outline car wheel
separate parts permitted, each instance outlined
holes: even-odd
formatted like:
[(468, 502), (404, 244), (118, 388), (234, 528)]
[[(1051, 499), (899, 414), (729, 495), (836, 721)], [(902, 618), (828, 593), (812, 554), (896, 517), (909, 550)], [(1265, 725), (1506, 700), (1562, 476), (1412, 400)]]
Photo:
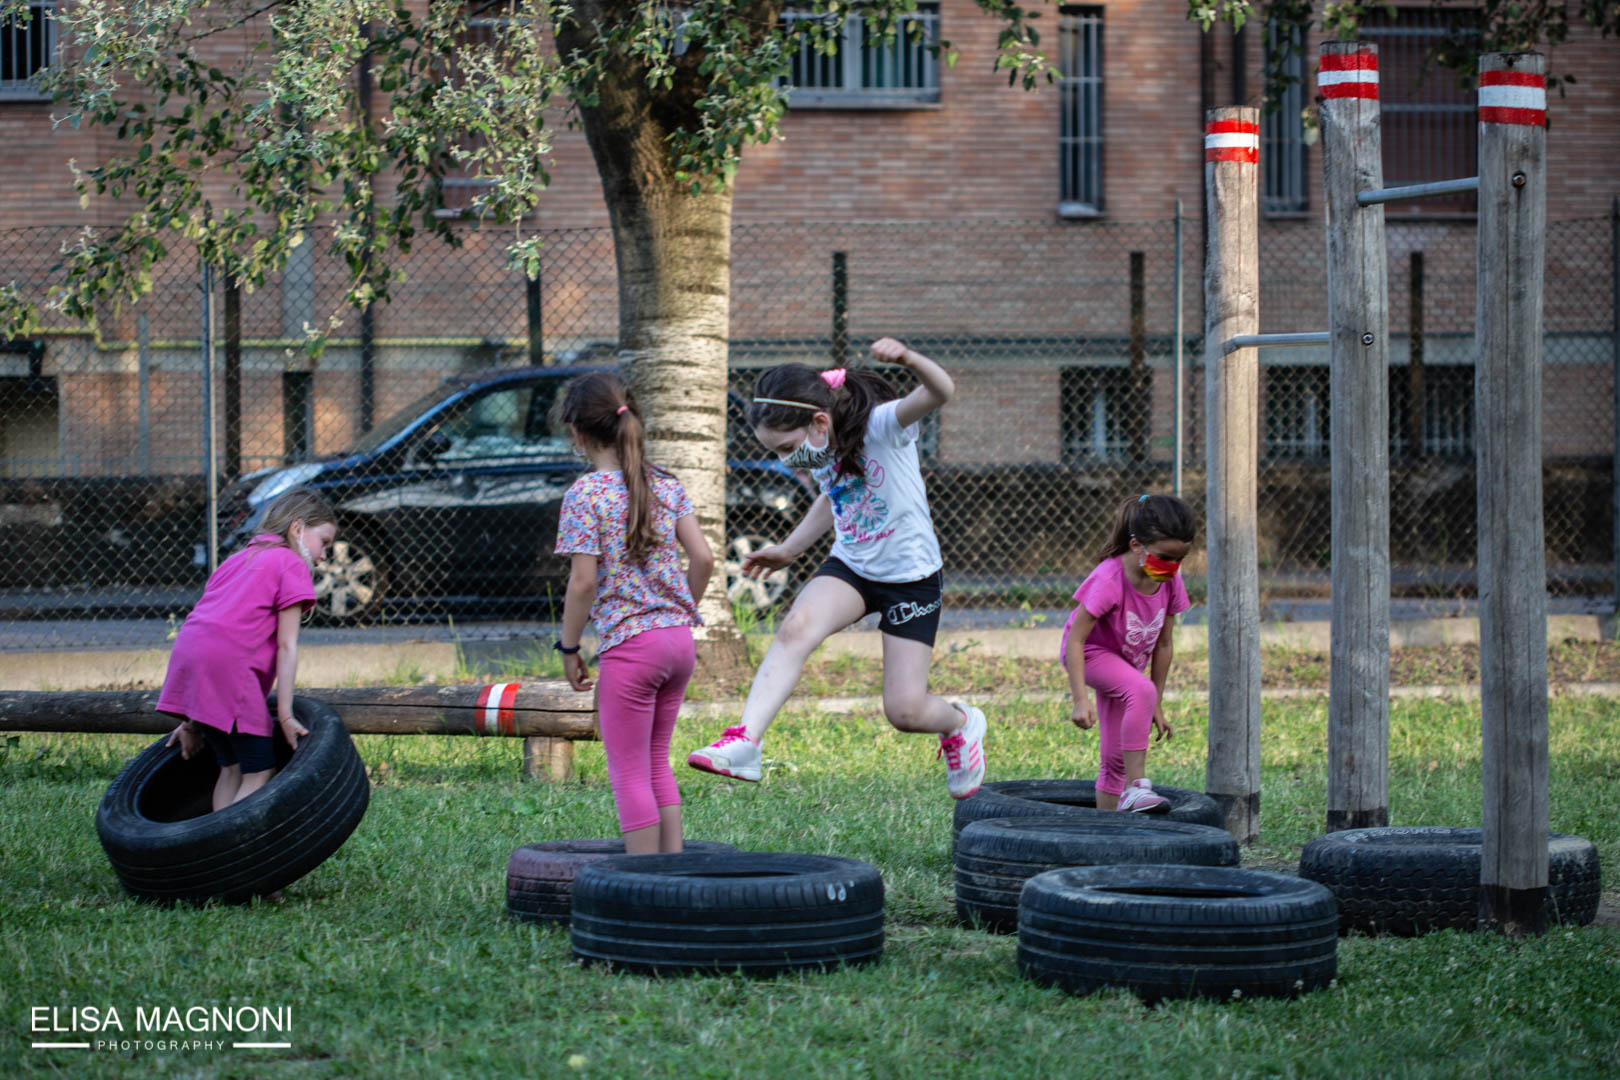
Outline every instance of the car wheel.
[(760, 578), (749, 578), (742, 574), (743, 559), (750, 553), (778, 542), (758, 532), (745, 532), (732, 537), (728, 542), (723, 566), (726, 577), (726, 591), (728, 600), (734, 609), (763, 613), (786, 601), (792, 580), (790, 568), (785, 568), (774, 571)]
[(367, 620), (380, 610), (386, 594), (387, 570), (374, 543), (368, 538), (339, 538), (332, 545), (326, 559), (316, 567), (313, 577), (316, 596), (315, 613), (321, 621), (329, 623), (355, 623)]

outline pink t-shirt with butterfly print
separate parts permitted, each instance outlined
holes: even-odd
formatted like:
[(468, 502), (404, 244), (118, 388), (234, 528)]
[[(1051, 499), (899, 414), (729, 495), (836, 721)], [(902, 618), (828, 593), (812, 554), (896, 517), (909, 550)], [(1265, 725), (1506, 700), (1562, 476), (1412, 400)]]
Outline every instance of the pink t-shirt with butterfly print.
[[(1126, 579), (1123, 561), (1129, 555), (1105, 559), (1086, 579), (1074, 595), (1074, 600), (1097, 620), (1085, 642), (1085, 650), (1104, 649), (1122, 657), (1138, 670), (1145, 670), (1165, 624), (1167, 615), (1174, 616), (1188, 609), (1190, 605), (1184, 582), (1179, 574), (1167, 582), (1158, 584), (1154, 594), (1143, 594)], [(1067, 642), (1077, 608), (1065, 624), (1059, 659), (1065, 659)]]
[(597, 556), (597, 597), (590, 613), (596, 627), (599, 653), (651, 629), (702, 625), (677, 553), (675, 522), (696, 511), (680, 482), (668, 474), (653, 473), (654, 519), (659, 541), (641, 566), (628, 561), (625, 540), (629, 495), (619, 470), (586, 473), (572, 485), (563, 498), (555, 553), (559, 555), (579, 553)]

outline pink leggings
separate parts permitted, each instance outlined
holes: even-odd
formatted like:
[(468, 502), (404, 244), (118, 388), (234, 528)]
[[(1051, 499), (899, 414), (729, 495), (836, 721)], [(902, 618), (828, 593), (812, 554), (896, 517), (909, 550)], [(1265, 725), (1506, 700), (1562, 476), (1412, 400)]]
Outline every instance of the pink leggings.
[(1098, 791), (1117, 795), (1123, 792), (1126, 778), (1123, 763), (1123, 752), (1144, 750), (1148, 747), (1157, 699), (1155, 686), (1147, 675), (1133, 667), (1119, 654), (1100, 648), (1085, 648), (1085, 681), (1096, 693), (1100, 750), (1100, 764), (1096, 787)]
[(689, 627), (669, 627), (641, 632), (601, 654), (598, 681), (598, 706), (601, 738), (605, 749), (621, 831), (627, 832), (659, 824), (659, 808), (682, 803), (669, 759), (669, 747), (680, 704), (695, 664), (695, 649)]

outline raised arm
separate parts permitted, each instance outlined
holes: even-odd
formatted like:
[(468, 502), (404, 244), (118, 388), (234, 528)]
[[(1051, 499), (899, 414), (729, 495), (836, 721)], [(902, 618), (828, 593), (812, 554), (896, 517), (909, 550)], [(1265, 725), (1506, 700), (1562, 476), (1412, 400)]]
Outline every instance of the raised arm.
[(940, 365), (895, 339), (886, 337), (874, 342), (870, 349), (875, 359), (908, 368), (917, 376), (918, 386), (901, 399), (897, 407), (896, 419), (902, 428), (919, 421), (951, 400), (955, 391), (953, 381)]

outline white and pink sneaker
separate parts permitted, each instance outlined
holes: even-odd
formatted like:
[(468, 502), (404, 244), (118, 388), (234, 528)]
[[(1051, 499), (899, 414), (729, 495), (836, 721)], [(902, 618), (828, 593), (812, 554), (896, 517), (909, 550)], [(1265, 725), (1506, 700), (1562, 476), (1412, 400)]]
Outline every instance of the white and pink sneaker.
[(1140, 778), (1129, 785), (1119, 800), (1118, 810), (1129, 812), (1144, 812), (1168, 805), (1168, 799), (1153, 792), (1151, 781), (1146, 778)]
[(762, 778), (762, 755), (759, 745), (747, 737), (744, 726), (728, 727), (715, 742), (690, 754), (687, 760), (689, 766), (699, 770), (746, 781), (759, 782)]
[(947, 787), (952, 798), (958, 800), (966, 799), (979, 791), (985, 772), (985, 761), (983, 743), (987, 729), (987, 722), (983, 711), (973, 706), (958, 706), (965, 718), (964, 725), (953, 734), (940, 736), (939, 756), (945, 759), (947, 771)]

